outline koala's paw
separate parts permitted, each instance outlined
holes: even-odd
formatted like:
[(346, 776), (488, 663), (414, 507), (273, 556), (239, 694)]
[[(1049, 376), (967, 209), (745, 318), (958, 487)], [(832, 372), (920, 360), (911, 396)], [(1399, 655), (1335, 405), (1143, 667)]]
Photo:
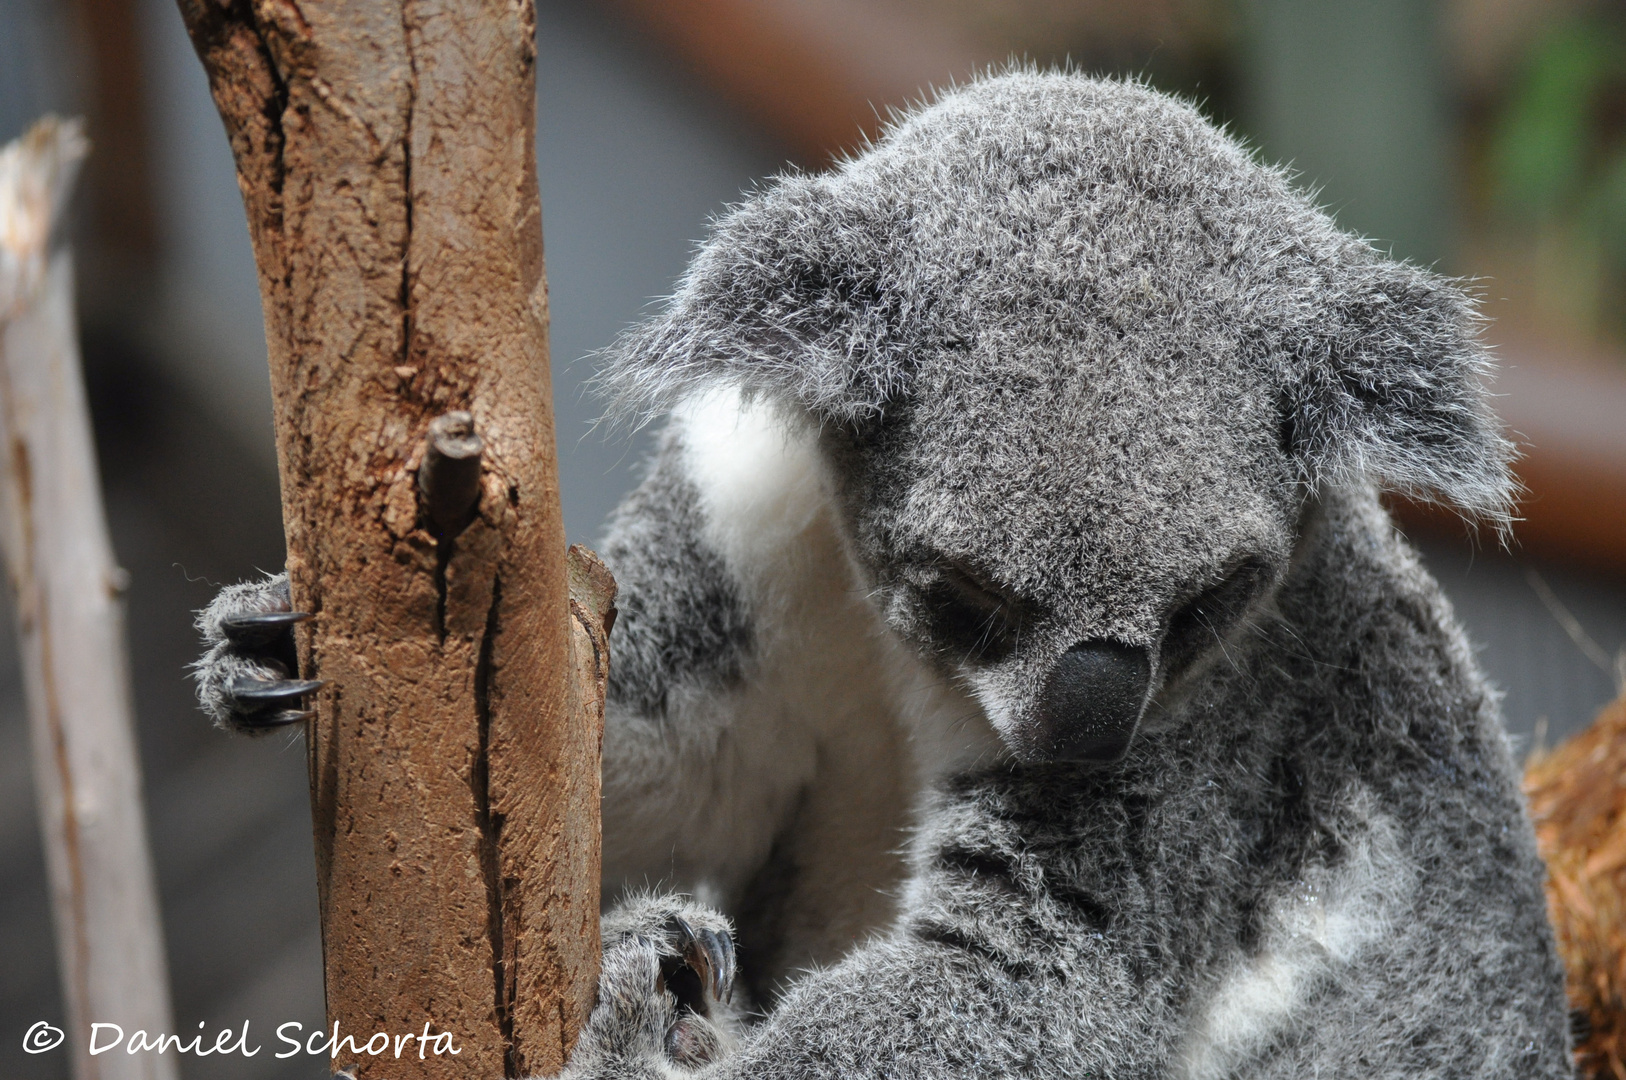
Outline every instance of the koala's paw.
[(627, 1067), (672, 1065), (695, 1069), (717, 1059), (734, 1045), (736, 1017), (730, 1006), (736, 959), (730, 925), (723, 915), (678, 896), (643, 896), (626, 901), (602, 919), (603, 957), (596, 1005), (573, 1054), (568, 1076), (624, 1076)]
[(219, 727), (246, 733), (262, 733), (306, 719), (311, 714), (303, 708), (303, 699), (324, 685), (320, 681), (298, 679), (293, 626), (311, 617), (305, 613), (292, 611), (287, 575), (225, 587), (208, 607), (198, 613), (196, 625), (204, 640), (207, 652), (192, 666), (200, 705)]

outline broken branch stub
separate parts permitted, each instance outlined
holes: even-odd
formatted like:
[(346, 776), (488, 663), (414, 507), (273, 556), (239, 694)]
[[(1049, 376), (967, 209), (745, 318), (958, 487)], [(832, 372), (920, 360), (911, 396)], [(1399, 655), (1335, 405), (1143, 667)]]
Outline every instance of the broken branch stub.
[(431, 422), (426, 439), (424, 459), (419, 468), (418, 481), (426, 512), (438, 536), (444, 540), (455, 537), (474, 518), (480, 493), (481, 457), (484, 446), (475, 429), (472, 415), (465, 411), (455, 411), (438, 417)]
[(451, 1032), (461, 1055), (357, 1057), (358, 1077), (532, 1076), (560, 1068), (591, 1005), (598, 964), (598, 684), (573, 677), (584, 654), (602, 669), (602, 644), (571, 614), (556, 476), (534, 137), (534, 12), (523, 0), (179, 0), (233, 148), (258, 268), (266, 321), (293, 607), (316, 616), (298, 630), (301, 676), (324, 680), (308, 735), (329, 1020), (362, 1039), (376, 1032)]

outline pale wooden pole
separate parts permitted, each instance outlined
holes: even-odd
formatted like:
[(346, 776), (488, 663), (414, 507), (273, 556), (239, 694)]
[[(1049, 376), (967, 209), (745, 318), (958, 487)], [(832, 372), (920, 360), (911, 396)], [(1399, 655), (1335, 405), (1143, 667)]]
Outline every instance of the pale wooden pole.
[(124, 573), (115, 563), (103, 511), (75, 334), (73, 270), (69, 253), (52, 245), (52, 229), (86, 148), (78, 123), (46, 120), (0, 152), (0, 535), (16, 598), (37, 792), (67, 1015), (67, 1047), (77, 1080), (174, 1080), (174, 1056), (117, 1052), (88, 1054), (91, 1022), (116, 1023), (125, 1034), (172, 1032), (167, 973), (142, 803), (139, 761), (134, 737), (123, 618)]
[(329, 1018), (360, 1043), (375, 1033), (450, 1032), (463, 1052), (457, 1057), (340, 1054), (366, 1077), (516, 1077), (558, 1069), (591, 1005), (598, 960), (598, 766), (607, 584), (584, 590), (572, 621), (557, 487), (534, 135), (534, 10), (525, 0), (179, 0), (233, 148), (263, 293), (293, 604), (316, 617), (300, 631), (300, 674), (325, 681), (309, 726), (312, 794)]

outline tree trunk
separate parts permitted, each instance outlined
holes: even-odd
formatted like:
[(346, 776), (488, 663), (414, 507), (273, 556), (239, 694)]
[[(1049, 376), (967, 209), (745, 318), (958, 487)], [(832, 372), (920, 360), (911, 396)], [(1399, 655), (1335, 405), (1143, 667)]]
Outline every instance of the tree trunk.
[[(264, 298), (290, 577), (295, 608), (316, 614), (300, 635), (301, 674), (325, 680), (308, 733), (329, 1020), (340, 1025), (336, 1065), (359, 1064), (359, 1076), (521, 1076), (558, 1069), (591, 1005), (598, 957), (598, 783), (607, 575), (581, 569), (590, 584), (571, 619), (558, 497), (546, 334), (547, 313), (534, 152), (534, 10), (524, 0), (179, 0), (233, 146)], [(415, 1039), (397, 1056), (395, 1036), (447, 1032), (462, 1052), (455, 1058)], [(392, 1037), (384, 1053), (355, 1052), (379, 1031)]]
[[(66, 1048), (77, 1080), (174, 1080), (175, 1059), (151, 1054), (88, 1054), (92, 1023), (115, 1023), (124, 1034), (173, 1032), (162, 933), (147, 841), (124, 636), (123, 571), (116, 566), (105, 520), (75, 335), (73, 271), (68, 251), (51, 249), (52, 220), (64, 204), (85, 145), (78, 125), (48, 120), (0, 152), (0, 540), (15, 592), (38, 800), (67, 1016)], [(28, 1033), (24, 1047), (41, 1052), (64, 1035), (39, 1023)], [(101, 1029), (98, 1046), (114, 1041), (113, 1029)]]

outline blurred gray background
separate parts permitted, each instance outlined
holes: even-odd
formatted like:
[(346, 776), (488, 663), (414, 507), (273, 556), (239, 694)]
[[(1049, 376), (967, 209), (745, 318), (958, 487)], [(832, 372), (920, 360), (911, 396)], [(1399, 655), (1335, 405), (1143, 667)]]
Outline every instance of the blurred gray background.
[[(198, 651), (189, 618), (222, 585), (283, 564), (259, 295), (228, 147), (175, 7), (166, 0), (136, 0), (137, 25), (126, 46), (139, 54), (154, 229), (141, 260), (85, 243), (84, 349), (114, 544), (131, 577), (129, 624), (143, 760), (179, 1030), (241, 1024), (246, 1017), (265, 1048), (257, 1058), (182, 1059), (186, 1078), (325, 1076), (321, 1059), (276, 1060), (272, 1030), (285, 1020), (320, 1026), (323, 1008), (303, 751), (298, 735), (239, 741), (210, 730), (193, 705), (183, 667)], [(763, 126), (706, 90), (650, 42), (588, 4), (539, 2), (539, 148), (565, 525), (572, 541), (593, 542), (604, 517), (634, 480), (647, 441), (593, 430), (596, 405), (583, 391), (591, 356), (671, 288), (710, 216), (792, 156)], [(1534, 572), (1606, 653), (1626, 644), (1626, 578), (1611, 572), (1529, 562), (1491, 547), (1431, 538), (1424, 549), (1503, 691), (1510, 729), (1525, 742), (1542, 725), (1550, 742), (1584, 725), (1615, 692), (1610, 678), (1566, 632), (1529, 578)], [(10, 610), (0, 620), (0, 1075), (21, 1079), (66, 1077), (65, 1054), (24, 1055), (21, 1034), (35, 1020), (62, 1021)], [(67, 6), (48, 0), (0, 0), (0, 141), (16, 137), (39, 112), (84, 108), (83, 53)], [(1248, 40), (1256, 58), (1259, 128), (1280, 132), (1277, 146), (1326, 139), (1314, 116), (1289, 107), (1317, 65), (1301, 45), (1307, 38), (1359, 68), (1361, 50), (1410, 39), (1415, 12), (1400, 4), (1376, 45), (1338, 25), (1292, 26), (1291, 4), (1260, 4), (1264, 29)], [(1408, 170), (1439, 171), (1439, 161), (1392, 155), (1389, 174), (1347, 178), (1346, 204), (1373, 190), (1370, 213), (1406, 250), (1431, 258), (1446, 242), (1451, 220), (1438, 184), (1409, 178)], [(1415, 86), (1391, 111), (1434, 93), (1427, 73), (1401, 63)], [(1383, 192), (1414, 183), (1419, 198), (1387, 212)], [(123, 160), (102, 161), (114, 185), (142, 183)], [(1367, 121), (1370, 139), (1385, 140), (1381, 109)], [(1326, 153), (1361, 155), (1337, 141)]]

